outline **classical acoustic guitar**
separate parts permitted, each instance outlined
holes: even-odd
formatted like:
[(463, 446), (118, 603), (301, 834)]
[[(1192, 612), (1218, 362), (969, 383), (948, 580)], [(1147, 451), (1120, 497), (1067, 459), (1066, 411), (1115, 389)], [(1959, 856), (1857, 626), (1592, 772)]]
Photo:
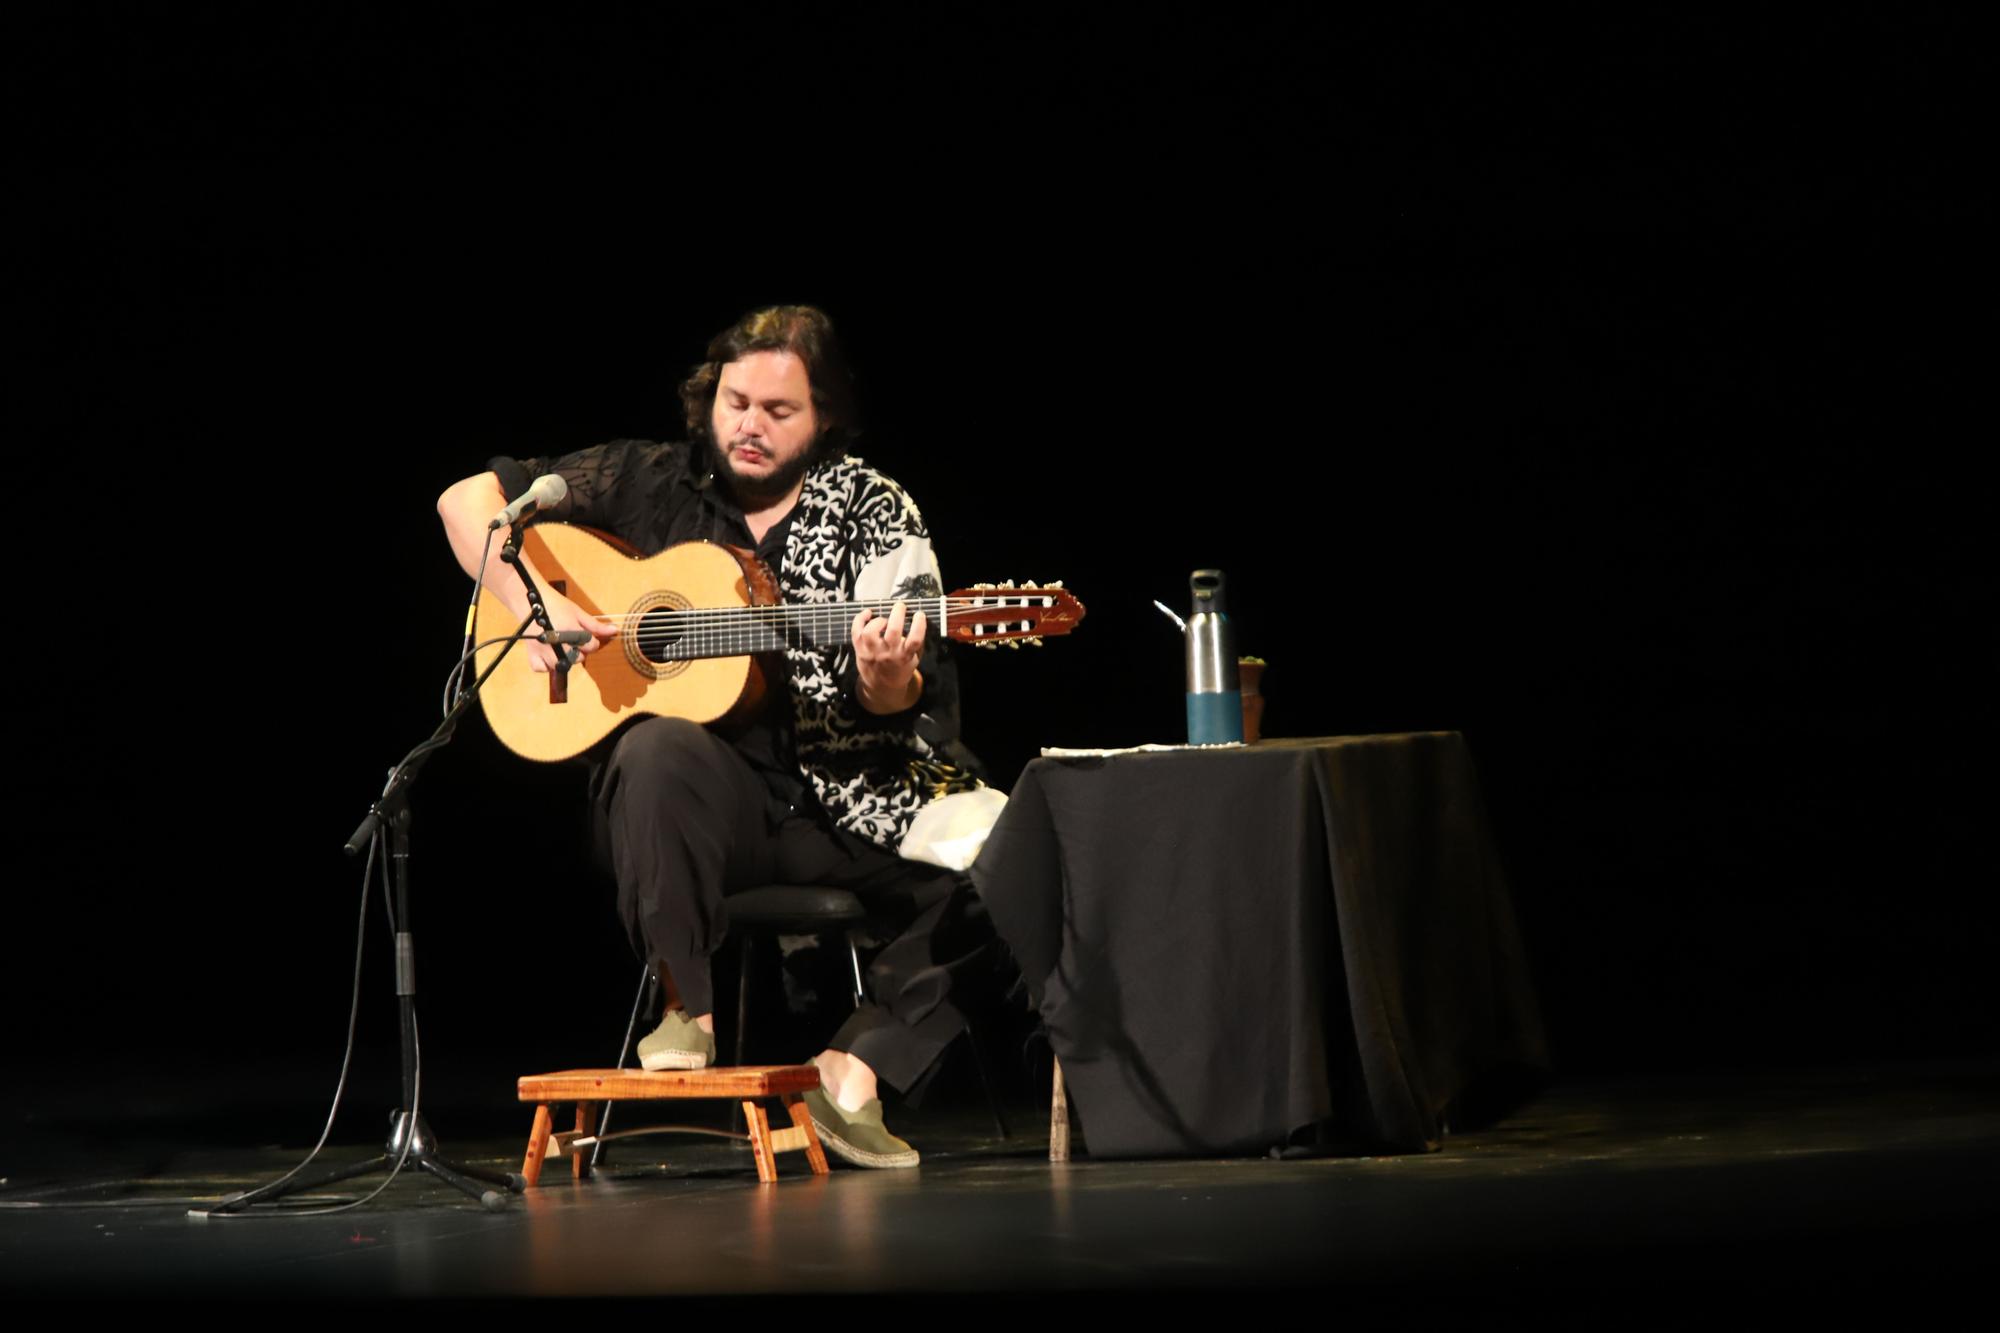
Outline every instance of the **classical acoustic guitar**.
[[(550, 762), (579, 755), (633, 717), (656, 715), (710, 722), (746, 717), (760, 707), (773, 669), (782, 680), (782, 662), (769, 656), (792, 646), (835, 646), (847, 643), (852, 620), (865, 607), (887, 616), (894, 601), (786, 605), (769, 570), (742, 549), (701, 542), (682, 543), (646, 559), (593, 529), (542, 523), (528, 529), (521, 545), (544, 584), (619, 630), (569, 672), (534, 672), (525, 651), (509, 653), (480, 695), (491, 728), (507, 747), (526, 758)], [(980, 646), (1019, 646), (1071, 630), (1085, 615), (1084, 605), (1059, 585), (1019, 586), (981, 585), (939, 596), (905, 598), (908, 616), (925, 613), (931, 634)], [(488, 589), (479, 601), (482, 626), (518, 623)], [(476, 660), (482, 673), (502, 651), (498, 644), (481, 650)]]

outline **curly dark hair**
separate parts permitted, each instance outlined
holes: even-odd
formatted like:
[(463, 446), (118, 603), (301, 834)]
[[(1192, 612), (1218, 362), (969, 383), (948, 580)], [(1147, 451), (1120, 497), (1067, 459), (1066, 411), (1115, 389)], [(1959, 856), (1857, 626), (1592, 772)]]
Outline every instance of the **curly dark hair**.
[(722, 368), (758, 351), (786, 351), (798, 357), (806, 369), (820, 432), (814, 446), (816, 460), (837, 459), (849, 449), (861, 433), (851, 374), (830, 317), (816, 307), (786, 304), (751, 312), (709, 342), (705, 361), (695, 367), (679, 389), (690, 439), (707, 441), (711, 433), (710, 416)]

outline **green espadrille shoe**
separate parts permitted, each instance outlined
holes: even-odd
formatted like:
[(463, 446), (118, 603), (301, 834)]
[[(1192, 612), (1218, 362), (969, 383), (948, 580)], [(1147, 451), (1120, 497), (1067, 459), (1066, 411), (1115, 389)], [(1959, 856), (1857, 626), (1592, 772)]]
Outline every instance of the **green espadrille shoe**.
[(871, 1099), (858, 1112), (845, 1112), (819, 1088), (804, 1092), (803, 1098), (823, 1145), (849, 1163), (865, 1168), (901, 1168), (918, 1166), (920, 1154), (904, 1141), (889, 1133), (884, 1125), (880, 1099)]
[(715, 1063), (715, 1038), (679, 1009), (668, 1012), (658, 1028), (639, 1042), (637, 1048), (642, 1068), (649, 1071), (668, 1070), (700, 1070)]

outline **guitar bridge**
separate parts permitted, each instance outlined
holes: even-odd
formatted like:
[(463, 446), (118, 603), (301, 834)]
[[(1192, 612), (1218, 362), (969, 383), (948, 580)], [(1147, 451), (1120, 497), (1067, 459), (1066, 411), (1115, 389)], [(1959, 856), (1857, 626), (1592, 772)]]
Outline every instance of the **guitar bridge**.
[[(567, 703), (567, 681), (568, 667), (559, 666), (549, 672), (549, 703), (553, 705)], [(549, 579), (550, 587), (560, 595), (567, 596), (567, 581), (560, 579)], [(553, 650), (557, 654), (558, 664), (565, 660), (563, 647), (557, 646)]]

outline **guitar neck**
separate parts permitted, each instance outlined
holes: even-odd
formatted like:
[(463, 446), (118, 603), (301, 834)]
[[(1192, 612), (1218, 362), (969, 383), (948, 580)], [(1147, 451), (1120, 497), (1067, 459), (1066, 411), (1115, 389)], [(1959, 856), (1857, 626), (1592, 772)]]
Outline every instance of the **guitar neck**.
[[(884, 618), (891, 616), (896, 599), (807, 605), (784, 604), (759, 606), (677, 610), (662, 609), (645, 615), (637, 631), (644, 653), (655, 661), (680, 661), (753, 655), (795, 648), (836, 648), (849, 642), (853, 619), (865, 608)], [(936, 630), (944, 613), (945, 597), (904, 598), (906, 627), (919, 611), (925, 614), (931, 632)]]

